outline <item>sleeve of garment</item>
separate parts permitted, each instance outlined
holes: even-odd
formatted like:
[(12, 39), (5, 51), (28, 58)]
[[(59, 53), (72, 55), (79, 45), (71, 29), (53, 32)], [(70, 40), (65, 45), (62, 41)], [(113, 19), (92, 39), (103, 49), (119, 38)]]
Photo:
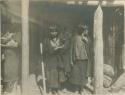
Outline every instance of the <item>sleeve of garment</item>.
[(47, 53), (48, 49), (47, 45), (47, 41), (46, 38), (43, 42), (43, 43), (42, 47), (43, 45), (42, 49), (43, 53), (42, 51), (43, 55), (42, 53), (43, 59), (44, 61), (46, 58)]
[(79, 42), (77, 38), (74, 38), (74, 40), (72, 40), (71, 50), (72, 48), (71, 52), (72, 60), (73, 64), (77, 58), (78, 59), (80, 56), (79, 55), (79, 51), (81, 47)]
[(82, 56), (80, 56), (80, 51), (82, 47), (81, 44), (78, 39), (77, 39), (75, 43), (74, 42), (75, 48), (75, 55), (76, 59), (78, 59)]
[(81, 50), (85, 49), (84, 48), (82, 44), (82, 43), (79, 38), (76, 38), (73, 45), (73, 50), (74, 60), (81, 59), (84, 54), (80, 54), (83, 52)]
[(54, 52), (54, 50), (51, 46), (48, 39), (45, 39), (43, 42), (43, 58), (45, 59)]

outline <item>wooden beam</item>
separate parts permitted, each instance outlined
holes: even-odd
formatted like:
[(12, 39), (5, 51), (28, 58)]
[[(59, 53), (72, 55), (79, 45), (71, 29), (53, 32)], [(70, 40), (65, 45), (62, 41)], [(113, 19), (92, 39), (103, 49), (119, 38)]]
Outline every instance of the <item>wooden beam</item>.
[[(100, 5), (105, 6), (121, 6), (122, 4), (122, 7), (125, 1), (121, 0), (116, 1), (118, 0), (111, 1), (113, 2), (106, 0), (105, 0), (101, 2), (103, 3)], [(87, 5), (98, 5), (99, 1), (88, 1)]]
[[(92, 6), (90, 5), (94, 6), (98, 5), (99, 1), (100, 0), (28, 0), (31, 2), (44, 2), (42, 1), (49, 2), (56, 2), (69, 4), (80, 4), (78, 5), (84, 4), (88, 5)], [(102, 6), (119, 6), (123, 5), (125, 1), (123, 0), (103, 0), (102, 2)], [(19, 0), (0, 0), (1, 1), (21, 1)], [(75, 3), (73, 3), (73, 2), (74, 2)]]
[[(89, 1), (85, 2), (81, 0), (81, 1), (72, 0), (70, 1), (66, 1), (67, 4), (73, 4), (83, 5), (96, 6), (99, 4), (99, 1), (95, 0), (97, 1), (91, 0), (87, 0)], [(105, 7), (108, 6), (123, 6), (125, 1), (119, 1), (121, 0), (117, 1), (110, 2), (106, 0), (101, 2), (103, 3), (101, 5)], [(48, 1), (49, 0), (47, 0), (47, 1)], [(57, 0), (57, 1), (58, 1), (59, 0)], [(70, 2), (71, 2), (72, 3), (70, 3)]]
[(22, 2), (22, 95), (30, 95), (28, 94), (29, 90), (29, 83), (28, 85), (29, 77), (29, 18), (28, 14), (29, 6), (29, 0), (22, 0), (21, 4)]
[[(113, 2), (113, 1), (124, 1), (124, 0), (102, 0), (102, 1), (109, 1), (109, 2)], [(84, 1), (85, 2), (85, 1), (99, 1), (99, 0), (74, 0), (74, 1)], [(0, 1), (21, 1), (21, 0), (0, 0)], [(29, 1), (34, 1), (34, 2), (37, 2), (37, 1), (43, 1), (43, 0), (29, 0)], [(69, 1), (69, 0), (63, 0), (63, 1)], [(54, 1), (54, 0), (49, 0), (49, 1)], [(59, 1), (59, 0), (58, 0)], [(60, 0), (61, 1), (61, 0)]]
[[(99, 0), (37, 0), (33, 1), (35, 0), (30, 0), (30, 2), (55, 2), (67, 4), (71, 5), (69, 4), (76, 5), (83, 5), (96, 6), (99, 4)], [(101, 5), (104, 6), (123, 6), (125, 1), (123, 0), (115, 0), (111, 2), (112, 1), (107, 0), (103, 0)]]
[(103, 28), (102, 30), (103, 26), (103, 13), (100, 5), (99, 5), (95, 12), (94, 19), (94, 90), (95, 94), (97, 94), (102, 95), (103, 93), (103, 32), (102, 34), (103, 30), (102, 32)]

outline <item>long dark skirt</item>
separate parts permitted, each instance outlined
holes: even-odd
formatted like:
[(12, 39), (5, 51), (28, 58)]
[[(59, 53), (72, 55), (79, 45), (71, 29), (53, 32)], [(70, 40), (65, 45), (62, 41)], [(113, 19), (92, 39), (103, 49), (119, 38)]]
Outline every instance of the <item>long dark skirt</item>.
[(15, 82), (17, 82), (19, 78), (19, 66), (20, 60), (19, 59), (19, 55), (17, 51), (17, 49), (13, 48), (7, 48), (7, 50), (6, 48), (4, 52), (5, 56), (5, 59), (2, 65), (2, 76), (3, 80), (2, 80), (4, 87), (3, 85), (3, 90), (7, 92), (11, 92), (14, 86)]
[(19, 74), (19, 55), (17, 53), (16, 49), (12, 48), (13, 49), (7, 49), (3, 52), (5, 52), (5, 60), (3, 64), (3, 69), (2, 67), (3, 71), (3, 81), (5, 82), (9, 82), (18, 80)]
[(46, 59), (46, 70), (47, 84), (47, 88), (52, 89), (54, 88), (55, 89), (59, 88), (62, 81), (63, 83), (65, 81), (65, 77), (63, 67), (60, 65), (63, 64), (60, 57), (59, 56), (55, 56), (53, 55), (50, 59), (49, 57), (47, 61)]
[(47, 85), (48, 89), (56, 89), (60, 88), (62, 82), (66, 81), (65, 80), (64, 72), (61, 70), (60, 71), (57, 69), (49, 69), (51, 70), (46, 70), (46, 73), (47, 77), (46, 75), (47, 79)]
[(87, 68), (88, 60), (85, 60), (81, 61), (76, 61), (76, 62), (73, 67), (71, 71), (71, 76), (69, 81), (71, 82), (69, 83), (79, 86), (85, 86), (87, 82)]

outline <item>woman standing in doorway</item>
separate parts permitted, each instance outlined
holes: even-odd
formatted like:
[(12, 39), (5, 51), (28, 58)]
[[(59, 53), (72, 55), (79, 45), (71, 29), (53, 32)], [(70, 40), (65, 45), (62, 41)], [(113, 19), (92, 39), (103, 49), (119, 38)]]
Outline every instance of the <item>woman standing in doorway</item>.
[(86, 47), (86, 42), (85, 44), (83, 37), (84, 39), (84, 32), (85, 28), (84, 25), (79, 25), (78, 27), (78, 31), (76, 31), (74, 37), (72, 38), (71, 45), (71, 53), (72, 67), (70, 81), (71, 85), (72, 84), (76, 87), (75, 91), (77, 92), (75, 93), (82, 93), (83, 91), (83, 89), (87, 83), (87, 79), (88, 81), (87, 77), (88, 59)]
[(45, 64), (46, 68), (45, 67), (46, 71), (47, 83), (47, 87), (49, 91), (49, 92), (56, 93), (57, 93), (61, 85), (61, 83), (65, 81), (64, 72), (63, 67), (64, 69), (62, 54), (61, 54), (64, 47), (64, 44), (62, 43), (60, 38), (59, 37), (59, 32), (57, 30), (57, 26), (51, 26), (49, 27), (50, 31), (50, 33), (49, 31), (50, 36), (44, 40), (43, 45), (43, 60)]

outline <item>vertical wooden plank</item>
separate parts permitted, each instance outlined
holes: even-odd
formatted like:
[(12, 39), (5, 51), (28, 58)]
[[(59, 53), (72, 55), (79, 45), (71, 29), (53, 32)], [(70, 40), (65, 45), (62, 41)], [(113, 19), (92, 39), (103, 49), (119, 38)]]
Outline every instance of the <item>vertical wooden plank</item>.
[(102, 36), (103, 32), (102, 34), (103, 29), (102, 31), (103, 25), (103, 13), (100, 5), (99, 5), (95, 12), (94, 19), (94, 92), (97, 94), (102, 94), (103, 92), (103, 34)]
[(123, 48), (122, 57), (122, 61), (124, 72), (125, 70), (125, 1), (124, 3), (124, 39)]
[[(2, 65), (1, 60), (1, 45), (0, 47), (0, 95), (1, 95), (1, 88), (2, 90), (1, 85), (1, 63)], [(0, 4), (0, 45), (1, 43), (1, 15), (2, 11), (1, 13), (2, 9)]]
[(28, 82), (29, 76), (29, 19), (28, 15), (29, 5), (29, 0), (21, 0), (22, 8), (22, 95), (30, 95), (28, 94), (29, 90)]

